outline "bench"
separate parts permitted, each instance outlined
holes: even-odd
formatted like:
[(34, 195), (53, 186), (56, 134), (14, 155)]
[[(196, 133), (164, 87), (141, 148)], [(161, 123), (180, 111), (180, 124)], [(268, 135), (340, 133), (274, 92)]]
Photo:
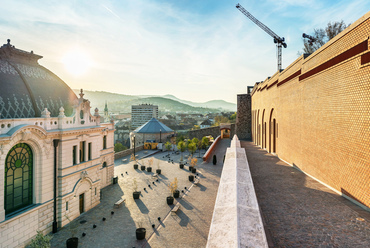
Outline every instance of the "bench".
[(198, 179), (197, 177), (194, 181), (194, 184), (197, 185), (200, 181), (199, 177)]
[(115, 208), (119, 208), (122, 204), (124, 201), (125, 203), (125, 199), (121, 199), (117, 201), (114, 205)]
[(180, 207), (180, 204), (176, 204), (178, 205), (175, 205), (175, 207), (171, 209), (171, 213), (176, 213)]

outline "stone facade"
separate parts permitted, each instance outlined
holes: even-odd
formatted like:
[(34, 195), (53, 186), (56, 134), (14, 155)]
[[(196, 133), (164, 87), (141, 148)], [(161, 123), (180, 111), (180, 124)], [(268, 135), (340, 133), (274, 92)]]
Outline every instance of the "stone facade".
[(236, 129), (236, 133), (240, 140), (247, 140), (251, 139), (251, 95), (249, 94), (241, 94), (237, 95), (237, 108)]
[(281, 159), (302, 170), (309, 175), (332, 188), (337, 192), (365, 207), (370, 207), (369, 183), (370, 171), (369, 167), (370, 161), (370, 131), (369, 127), (370, 113), (370, 51), (369, 47), (370, 17), (370, 11), (311, 55), (302, 55), (282, 72), (278, 72), (261, 83), (255, 85), (252, 92), (252, 135), (254, 143), (275, 154)]
[[(17, 119), (0, 119), (0, 178), (0, 189), (0, 233), (1, 247), (21, 247), (29, 242), (39, 229), (46, 233), (52, 232), (52, 227), (54, 215), (53, 199), (54, 179), (54, 149), (53, 140), (59, 139), (56, 157), (58, 170), (57, 175), (57, 217), (58, 229), (69, 222), (66, 218), (66, 214), (72, 220), (80, 215), (79, 197), (83, 194), (84, 200), (83, 211), (87, 211), (100, 203), (100, 190), (112, 183), (114, 168), (114, 154), (113, 141), (114, 128), (112, 123), (99, 124), (100, 117), (90, 115), (90, 103), (81, 97), (76, 104), (75, 113), (80, 113), (70, 117), (66, 117), (61, 109), (59, 117), (52, 118), (48, 115), (41, 118)], [(18, 143), (24, 143), (30, 146), (33, 156), (33, 204), (10, 215), (5, 215), (4, 196), (5, 189), (4, 180), (5, 174), (4, 165), (9, 152)], [(77, 152), (74, 165), (73, 156), (73, 150), (75, 146), (79, 152), (82, 144), (85, 144), (84, 159), (80, 158), (81, 153)], [(103, 146), (104, 135), (106, 140)]]
[(1, 84), (0, 97), (0, 248), (13, 247), (25, 247), (40, 230), (45, 234), (56, 231), (81, 214), (100, 203), (100, 190), (111, 184), (114, 172), (114, 128), (113, 123), (101, 124), (97, 108), (92, 116), (90, 103), (84, 96), (82, 89), (79, 99), (63, 81), (50, 71), (38, 64), (38, 60), (43, 57), (31, 52), (27, 52), (14, 47), (9, 41), (0, 48), (0, 80)]

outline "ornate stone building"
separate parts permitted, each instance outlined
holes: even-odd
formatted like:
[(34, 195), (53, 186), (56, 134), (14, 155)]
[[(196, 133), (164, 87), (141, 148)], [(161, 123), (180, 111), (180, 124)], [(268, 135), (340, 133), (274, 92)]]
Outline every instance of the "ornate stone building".
[(28, 243), (36, 234), (37, 229), (45, 233), (54, 232), (69, 222), (66, 216), (71, 220), (100, 203), (100, 190), (111, 183), (114, 170), (114, 156), (113, 143), (114, 127), (112, 123), (101, 124), (97, 108), (92, 116), (90, 110), (90, 102), (83, 97), (82, 89), (79, 99), (63, 81), (50, 71), (37, 63), (43, 57), (33, 53), (17, 49), (8, 42), (0, 48), (0, 238), (2, 247), (21, 247)]

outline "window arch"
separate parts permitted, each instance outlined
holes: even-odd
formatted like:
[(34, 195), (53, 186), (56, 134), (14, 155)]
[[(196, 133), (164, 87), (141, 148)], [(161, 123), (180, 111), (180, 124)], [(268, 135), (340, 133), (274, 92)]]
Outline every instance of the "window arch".
[(4, 187), (5, 191), (4, 196), (5, 194), (5, 210), (6, 214), (8, 214), (31, 204), (32, 204), (33, 182), (33, 154), (30, 146), (24, 143), (20, 143), (11, 148), (11, 149), (8, 153), (5, 162), (5, 183)]
[(108, 136), (104, 135), (103, 140), (103, 149), (106, 149), (107, 147), (107, 137)]
[(103, 162), (102, 167), (103, 168), (107, 167), (107, 163), (105, 162)]

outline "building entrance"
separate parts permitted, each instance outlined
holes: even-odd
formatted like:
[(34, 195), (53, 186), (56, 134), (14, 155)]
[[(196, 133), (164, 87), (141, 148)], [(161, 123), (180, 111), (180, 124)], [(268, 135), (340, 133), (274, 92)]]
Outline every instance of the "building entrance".
[(81, 215), (84, 211), (84, 193), (80, 195), (79, 198), (79, 207), (80, 213)]

